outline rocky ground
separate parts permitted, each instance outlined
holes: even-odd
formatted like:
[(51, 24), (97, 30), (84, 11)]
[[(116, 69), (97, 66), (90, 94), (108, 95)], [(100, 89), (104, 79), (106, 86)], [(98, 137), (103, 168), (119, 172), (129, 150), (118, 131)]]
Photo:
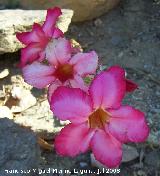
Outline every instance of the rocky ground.
[[(121, 171), (118, 175), (123, 176), (125, 175), (130, 176), (160, 176), (160, 92), (160, 6), (157, 1), (149, 0), (123, 0), (120, 6), (111, 12), (95, 20), (77, 24), (71, 24), (67, 36), (69, 38), (73, 38), (79, 42), (85, 51), (96, 50), (101, 60), (100, 62), (107, 67), (114, 64), (119, 64), (125, 68), (127, 72), (127, 77), (138, 83), (139, 89), (132, 94), (128, 94), (124, 102), (140, 109), (145, 112), (151, 131), (147, 142), (142, 144), (129, 144), (133, 147), (133, 151), (129, 152), (127, 156), (134, 154), (127, 162), (123, 162), (120, 167)], [(19, 59), (19, 53), (8, 54), (0, 55), (0, 71), (8, 68), (9, 74), (5, 71), (0, 76), (0, 105), (5, 105), (12, 109), (13, 115), (7, 115), (21, 126), (31, 126), (31, 129), (39, 136), (51, 143), (54, 135), (64, 124), (53, 119), (46, 100), (46, 91), (34, 89), (24, 83), (21, 75), (21, 71), (16, 67)], [(76, 158), (58, 157), (54, 151), (41, 150), (41, 156), (39, 160), (39, 168), (44, 169), (51, 168), (70, 169), (73, 173), (69, 175), (90, 175), (95, 176), (96, 169), (91, 163), (89, 152)], [(91, 174), (74, 174), (74, 167), (76, 169), (90, 169), (94, 172)], [(20, 91), (14, 87), (20, 87), (26, 90), (23, 95), (19, 95), (18, 91)], [(27, 95), (30, 96), (29, 100), (22, 101)], [(27, 107), (25, 102), (30, 102), (30, 107)], [(98, 174), (104, 176), (110, 174), (104, 173)], [(134, 157), (135, 151), (139, 153)], [(49, 174), (52, 175), (61, 175), (59, 174)], [(50, 175), (46, 173), (42, 175)], [(65, 176), (69, 174), (61, 174)], [(30, 91), (32, 95), (29, 94)]]

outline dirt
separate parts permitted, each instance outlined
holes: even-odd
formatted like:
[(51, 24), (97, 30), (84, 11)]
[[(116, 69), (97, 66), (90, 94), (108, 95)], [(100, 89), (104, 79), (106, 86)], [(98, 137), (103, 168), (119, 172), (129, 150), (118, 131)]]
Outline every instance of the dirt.
[[(160, 142), (160, 67), (160, 6), (158, 1), (148, 0), (123, 0), (121, 4), (115, 9), (109, 13), (97, 19), (77, 24), (71, 24), (67, 36), (69, 38), (73, 38), (79, 42), (85, 51), (96, 50), (99, 56), (100, 60), (99, 62), (107, 67), (115, 64), (119, 64), (125, 68), (127, 73), (127, 77), (138, 83), (139, 87), (133, 94), (127, 94), (124, 104), (129, 104), (145, 112), (151, 131), (151, 140), (149, 140), (145, 143), (132, 145), (137, 148), (140, 155), (138, 159), (127, 163), (122, 163), (120, 167), (121, 171), (118, 175), (123, 176), (125, 175), (130, 176), (160, 176), (160, 156), (160, 146), (158, 138)], [(84, 175), (95, 175), (96, 169), (91, 166), (89, 153), (77, 157), (73, 159), (67, 157), (63, 158), (58, 156), (53, 152), (48, 152), (44, 150), (42, 152), (42, 160), (40, 166), (42, 168), (47, 168), (49, 167), (63, 169), (67, 168), (72, 170), (77, 169), (90, 169), (94, 172), (91, 174), (81, 174)], [(18, 81), (19, 77), (16, 75), (21, 75), (21, 71), (16, 67), (19, 57), (19, 53), (12, 54), (0, 55), (0, 70), (8, 68), (10, 73), (9, 76), (0, 81), (0, 90), (2, 89), (2, 85), (8, 85), (9, 89), (13, 85), (13, 81), (11, 81), (11, 76), (16, 76)], [(39, 102), (41, 99), (46, 97), (45, 91), (40, 91), (36, 89), (32, 89), (32, 92)], [(37, 108), (35, 105), (32, 110), (36, 115)], [(112, 174), (102, 173), (101, 176), (110, 175), (116, 175)], [(153, 136), (155, 137), (155, 142), (151, 141)], [(80, 173), (78, 174), (69, 174), (72, 175), (81, 175)], [(61, 174), (52, 174), (56, 176)]]

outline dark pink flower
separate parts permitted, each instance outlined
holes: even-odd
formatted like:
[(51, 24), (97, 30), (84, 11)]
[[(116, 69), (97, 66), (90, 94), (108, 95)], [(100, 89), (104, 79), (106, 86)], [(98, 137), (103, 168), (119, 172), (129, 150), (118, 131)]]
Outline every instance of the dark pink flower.
[(108, 167), (115, 167), (119, 165), (121, 161), (122, 157), (122, 143), (131, 142), (143, 142), (147, 137), (149, 133), (149, 129), (146, 122), (144, 115), (142, 112), (128, 105), (124, 106), (121, 103), (126, 91), (126, 86), (125, 73), (123, 69), (117, 66), (113, 66), (106, 71), (101, 72), (92, 82), (89, 88), (88, 94), (80, 89), (76, 89), (64, 87), (58, 87), (53, 94), (51, 101), (51, 109), (56, 116), (61, 120), (69, 120), (71, 123), (62, 129), (60, 133), (55, 140), (55, 146), (56, 150), (60, 155), (65, 156), (75, 156), (80, 153), (86, 152), (87, 150), (91, 149), (96, 159)]
[(97, 54), (93, 51), (92, 51), (88, 53), (78, 53), (73, 56), (71, 56), (72, 52), (72, 48), (70, 42), (64, 38), (59, 38), (54, 41), (54, 42), (49, 44), (46, 48), (46, 57), (48, 61), (49, 65), (35, 61), (33, 63), (22, 68), (23, 76), (24, 76), (24, 80), (31, 85), (37, 88), (43, 88), (49, 85), (49, 101), (52, 94), (57, 87), (61, 85), (69, 85), (72, 87), (76, 88), (80, 88), (84, 90), (87, 90), (87, 86), (85, 85), (83, 80), (82, 78), (89, 74), (94, 74), (96, 70), (98, 63), (98, 58)]
[(62, 14), (61, 9), (57, 7), (55, 7), (55, 8), (47, 10), (47, 14), (46, 19), (43, 25), (42, 26), (36, 23), (35, 22), (33, 26), (31, 32), (27, 32), (17, 33), (16, 35), (18, 40), (27, 46), (21, 50), (21, 61), (20, 66), (22, 67), (29, 63), (31, 63), (36, 60), (42, 61), (45, 58), (46, 52), (45, 50), (47, 45), (51, 42), (57, 38), (62, 37), (63, 37), (63, 33), (59, 28), (55, 27), (57, 21), (59, 16)]
[(126, 79), (126, 91), (128, 92), (132, 92), (136, 89), (138, 89), (138, 85), (137, 84), (130, 80)]
[[(126, 78), (126, 92), (132, 92), (137, 89), (138, 89), (138, 85), (132, 81)], [(107, 68), (103, 66), (102, 63), (99, 63), (99, 70), (102, 71), (106, 69)], [(125, 72), (125, 75), (127, 75), (127, 72)]]

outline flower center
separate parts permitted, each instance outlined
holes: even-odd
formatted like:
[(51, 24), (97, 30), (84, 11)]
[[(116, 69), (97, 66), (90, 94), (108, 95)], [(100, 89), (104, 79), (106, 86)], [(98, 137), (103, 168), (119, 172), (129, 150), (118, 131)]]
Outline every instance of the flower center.
[(109, 122), (110, 117), (109, 113), (108, 113), (102, 109), (100, 108), (98, 109), (92, 113), (89, 117), (89, 120), (88, 118), (90, 128), (104, 128), (105, 124)]
[(73, 66), (69, 64), (65, 64), (61, 65), (61, 63), (57, 68), (54, 74), (54, 76), (58, 78), (61, 82), (64, 82), (69, 79), (73, 79), (74, 75), (73, 70)]

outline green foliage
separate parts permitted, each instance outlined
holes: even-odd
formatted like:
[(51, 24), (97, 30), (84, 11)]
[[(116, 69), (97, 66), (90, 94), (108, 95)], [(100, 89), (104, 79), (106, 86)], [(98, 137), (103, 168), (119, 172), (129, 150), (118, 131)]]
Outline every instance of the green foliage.
[(92, 78), (88, 76), (89, 77), (85, 77), (84, 80), (84, 82), (89, 85), (91, 82), (93, 78)]

